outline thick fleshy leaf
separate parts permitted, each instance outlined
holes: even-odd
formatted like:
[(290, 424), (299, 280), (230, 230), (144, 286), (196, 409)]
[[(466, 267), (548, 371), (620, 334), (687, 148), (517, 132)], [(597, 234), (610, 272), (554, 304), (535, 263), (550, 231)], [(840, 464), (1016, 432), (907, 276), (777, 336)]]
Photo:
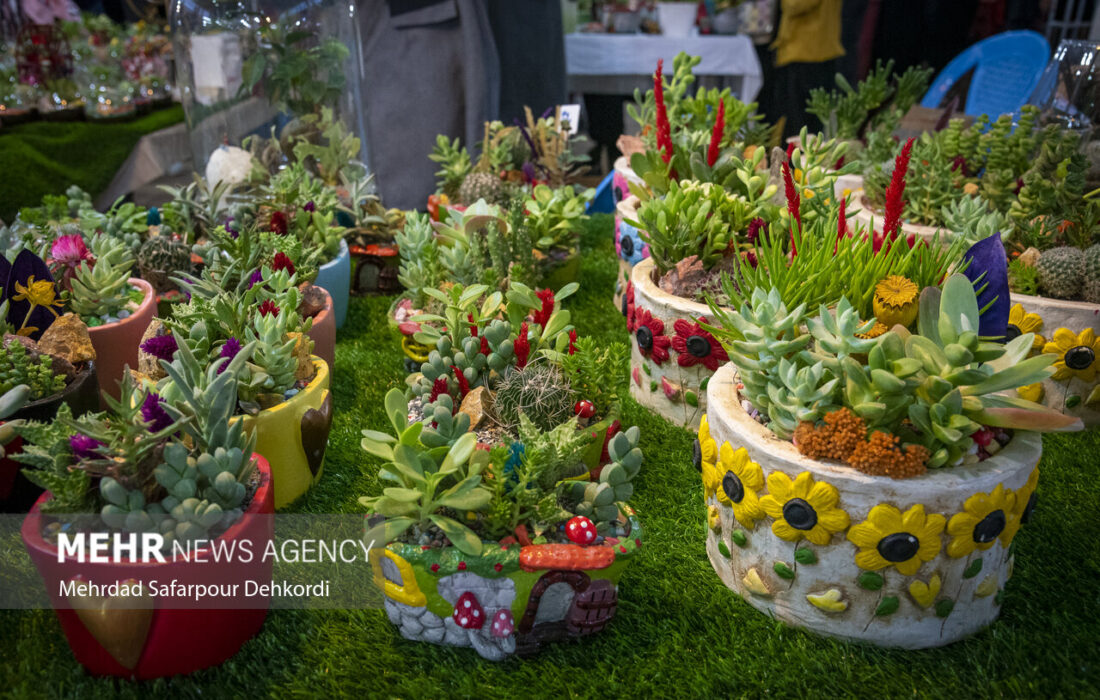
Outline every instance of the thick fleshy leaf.
[(23, 248), (12, 263), (4, 288), (4, 298), (9, 300), (8, 322), (17, 330), (23, 326), (38, 329), (29, 335), (37, 340), (56, 317), (53, 312), (44, 307), (37, 307), (26, 317), (32, 305), (27, 300), (17, 301), (13, 298), (17, 293), (15, 289), (16, 281), (25, 287), (32, 276), (36, 281), (47, 280), (52, 283), (54, 279), (46, 263), (32, 251)]
[(979, 336), (1004, 339), (1006, 334), (1010, 307), (1010, 296), (1007, 269), (1007, 258), (999, 232), (977, 242), (964, 255), (963, 260), (968, 263), (963, 273), (974, 285), (976, 291), (980, 290), (977, 296), (979, 309), (983, 309), (980, 319)]
[(988, 426), (1047, 432), (1055, 431), (1066, 432), (1082, 430), (1084, 426), (1080, 419), (1036, 404), (1034, 408), (990, 407), (971, 416), (975, 420)]

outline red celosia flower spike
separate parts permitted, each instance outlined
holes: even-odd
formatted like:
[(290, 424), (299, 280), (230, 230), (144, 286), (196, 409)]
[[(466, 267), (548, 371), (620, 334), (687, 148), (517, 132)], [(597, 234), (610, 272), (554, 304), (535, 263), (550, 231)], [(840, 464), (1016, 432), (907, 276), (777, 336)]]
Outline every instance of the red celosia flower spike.
[(544, 289), (536, 292), (536, 296), (542, 301), (542, 308), (532, 314), (532, 320), (537, 324), (545, 328), (554, 310), (555, 302), (553, 289)]
[(270, 299), (266, 299), (260, 304), (258, 309), (260, 314), (263, 316), (270, 314), (278, 315), (281, 309)]
[(440, 376), (433, 382), (432, 389), (430, 393), (428, 403), (434, 403), (439, 396), (445, 394), (449, 394), (448, 382), (446, 377)]
[(460, 400), (468, 394), (470, 389), (469, 382), (460, 369), (456, 366), (452, 364), (451, 368), (455, 374), (459, 390), (459, 398)]
[[(785, 191), (787, 202), (787, 207), (793, 221), (800, 233), (801, 231), (800, 204), (800, 197), (794, 183), (790, 170), (789, 164), (785, 161), (782, 165), (782, 174), (784, 179)], [(791, 237), (791, 246), (793, 255), (797, 255), (797, 251), (793, 231)]]
[(663, 94), (663, 59), (659, 59), (654, 79), (654, 90), (656, 106), (656, 128), (657, 148), (666, 164), (670, 163), (672, 156), (672, 146), (670, 126)]
[(902, 213), (904, 206), (904, 192), (906, 184), (905, 180), (914, 139), (910, 137), (895, 160), (895, 164), (890, 183), (885, 192), (885, 213), (883, 231), (884, 238), (891, 240), (896, 239), (900, 226)]
[(838, 252), (839, 242), (847, 235), (846, 216), (846, 199), (841, 196), (839, 203), (839, 213), (836, 243), (834, 247), (834, 255)]
[(526, 366), (530, 349), (529, 342), (527, 337), (529, 329), (528, 324), (525, 320), (521, 325), (518, 336), (514, 342), (514, 349), (517, 359), (517, 368), (522, 369)]
[(473, 314), (471, 312), (468, 316), (468, 320), (470, 323), (470, 331), (471, 337), (478, 337), (478, 328), (474, 320)]
[(568, 354), (573, 356), (576, 352), (577, 348), (576, 344), (577, 338), (577, 333), (575, 329), (569, 330), (569, 339)]
[(713, 167), (718, 158), (720, 145), (722, 139), (724, 134), (725, 120), (725, 102), (723, 100), (719, 102), (717, 117), (712, 132), (710, 143), (708, 147), (707, 158), (708, 166)]

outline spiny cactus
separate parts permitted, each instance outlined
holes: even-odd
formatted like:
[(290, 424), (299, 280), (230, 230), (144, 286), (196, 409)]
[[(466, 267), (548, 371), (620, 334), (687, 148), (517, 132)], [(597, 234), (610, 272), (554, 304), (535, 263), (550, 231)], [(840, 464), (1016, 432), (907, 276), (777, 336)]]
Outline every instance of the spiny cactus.
[(1064, 246), (1043, 251), (1036, 264), (1039, 278), (1040, 288), (1047, 295), (1063, 299), (1076, 299), (1080, 297), (1084, 275), (1085, 256), (1081, 250), (1074, 247)]
[(548, 431), (572, 417), (575, 396), (567, 380), (557, 368), (547, 363), (538, 363), (510, 373), (498, 384), (494, 397), (494, 409), (499, 420), (509, 427), (514, 427), (519, 424), (521, 415), (526, 415), (538, 428)]
[(191, 270), (190, 248), (181, 241), (174, 240), (171, 236), (158, 235), (145, 240), (138, 250), (136, 257), (137, 265), (143, 278), (150, 282), (159, 291), (165, 291), (171, 287), (168, 277), (182, 273), (190, 274)]
[(1100, 303), (1100, 244), (1094, 244), (1084, 251), (1084, 260), (1083, 262), (1084, 274), (1083, 298), (1090, 303)]
[(457, 193), (459, 201), (470, 206), (479, 200), (485, 200), (488, 204), (503, 205), (507, 200), (507, 193), (501, 178), (491, 172), (471, 172), (465, 176)]

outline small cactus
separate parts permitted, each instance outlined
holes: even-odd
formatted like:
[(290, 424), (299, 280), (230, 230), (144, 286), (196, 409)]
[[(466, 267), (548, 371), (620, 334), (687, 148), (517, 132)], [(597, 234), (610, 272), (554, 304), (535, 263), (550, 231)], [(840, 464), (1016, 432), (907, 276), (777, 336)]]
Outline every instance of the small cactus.
[(1041, 291), (1050, 296), (1063, 299), (1076, 299), (1080, 297), (1084, 280), (1085, 256), (1081, 249), (1065, 246), (1051, 249), (1043, 252), (1036, 263)]
[(458, 190), (458, 200), (467, 205), (471, 205), (481, 198), (490, 204), (503, 205), (507, 200), (507, 192), (501, 179), (497, 175), (487, 172), (474, 172), (467, 174)]
[(556, 367), (540, 363), (508, 374), (497, 387), (494, 398), (494, 409), (499, 420), (510, 428), (519, 425), (521, 415), (525, 415), (540, 429), (548, 431), (573, 417), (575, 397), (569, 383)]
[(136, 261), (142, 277), (151, 283), (160, 292), (168, 291), (172, 287), (169, 277), (191, 273), (191, 251), (187, 245), (168, 236), (158, 235), (145, 240), (137, 251)]
[(1083, 265), (1084, 273), (1083, 294), (1084, 300), (1093, 303), (1100, 303), (1100, 244), (1094, 244), (1085, 250)]

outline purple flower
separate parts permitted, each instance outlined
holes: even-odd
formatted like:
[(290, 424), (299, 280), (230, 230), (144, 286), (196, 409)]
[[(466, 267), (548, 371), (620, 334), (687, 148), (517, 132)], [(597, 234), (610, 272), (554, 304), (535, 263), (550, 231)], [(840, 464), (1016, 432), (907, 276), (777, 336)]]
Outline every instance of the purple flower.
[(224, 224), (226, 231), (230, 234), (233, 239), (237, 239), (239, 236), (239, 231), (232, 223), (235, 217), (229, 216), (226, 219)]
[[(234, 337), (230, 337), (220, 349), (220, 357), (226, 358), (231, 362), (241, 350), (241, 343)], [(229, 361), (220, 366), (217, 373), (220, 374), (225, 370), (229, 363)]]
[(96, 459), (102, 456), (95, 451), (104, 444), (99, 441), (86, 435), (78, 434), (70, 435), (69, 440), (70, 447), (74, 455), (79, 459)]
[(172, 425), (173, 421), (161, 405), (163, 401), (159, 395), (154, 392), (150, 392), (146, 397), (142, 405), (141, 410), (142, 418), (148, 425), (150, 432), (158, 432)]
[(254, 285), (263, 281), (262, 271), (258, 268), (251, 273), (249, 284), (250, 290)]
[(303, 207), (304, 212), (313, 213), (315, 210), (315, 203), (310, 199)]
[(169, 335), (155, 336), (150, 338), (140, 345), (140, 349), (146, 353), (152, 355), (158, 359), (171, 362), (178, 348), (177, 342), (174, 335), (168, 334)]

